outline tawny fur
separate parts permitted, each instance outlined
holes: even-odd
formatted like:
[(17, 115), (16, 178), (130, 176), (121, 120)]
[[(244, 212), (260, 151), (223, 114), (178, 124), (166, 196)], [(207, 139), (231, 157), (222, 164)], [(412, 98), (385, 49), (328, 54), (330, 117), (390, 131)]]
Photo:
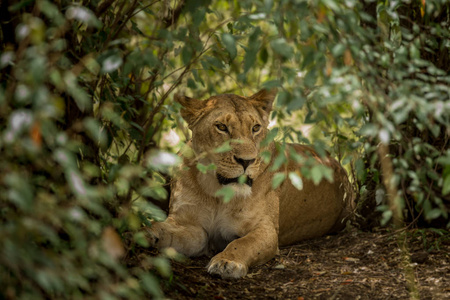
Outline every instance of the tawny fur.
[[(218, 95), (204, 101), (182, 97), (175, 98), (183, 106), (182, 115), (189, 125), (193, 135), (189, 153), (184, 155), (184, 164), (177, 173), (172, 189), (169, 216), (164, 222), (155, 222), (147, 230), (151, 245), (160, 249), (170, 247), (187, 256), (214, 255), (208, 266), (208, 272), (227, 278), (237, 278), (245, 276), (250, 266), (266, 262), (275, 256), (278, 250), (278, 245), (289, 245), (302, 240), (316, 237), (341, 229), (353, 210), (353, 192), (346, 173), (336, 160), (329, 157), (322, 158), (312, 149), (306, 146), (294, 144), (288, 145), (287, 153), (292, 149), (305, 158), (310, 157), (334, 170), (334, 182), (323, 180), (317, 185), (303, 177), (303, 190), (298, 190), (287, 180), (276, 190), (272, 190), (272, 180), (274, 173), (270, 168), (271, 164), (265, 164), (259, 154), (266, 149), (272, 153), (272, 161), (278, 155), (274, 142), (262, 149), (260, 145), (267, 133), (268, 119), (275, 93), (264, 90), (250, 97), (242, 97), (235, 95)], [(244, 174), (253, 180), (251, 187), (246, 184), (232, 183), (226, 184), (234, 189), (235, 197), (225, 204), (220, 197), (215, 196), (216, 192), (223, 187), (217, 178), (218, 174), (225, 178), (236, 178)], [(204, 174), (195, 167), (198, 162), (207, 165), (214, 163), (217, 168)], [(289, 161), (287, 166), (276, 172), (290, 172), (299, 170), (300, 166), (297, 162)], [(213, 150), (230, 140), (231, 150), (227, 152), (217, 153)], [(246, 168), (239, 160), (250, 161)]]

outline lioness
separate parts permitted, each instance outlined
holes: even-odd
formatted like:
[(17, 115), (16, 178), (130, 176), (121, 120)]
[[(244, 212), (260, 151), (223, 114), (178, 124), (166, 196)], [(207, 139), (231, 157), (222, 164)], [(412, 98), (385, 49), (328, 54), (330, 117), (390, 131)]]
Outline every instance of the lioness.
[[(353, 210), (353, 194), (346, 173), (336, 160), (328, 157), (322, 158), (311, 148), (296, 144), (289, 145), (299, 156), (312, 157), (320, 163), (330, 167), (334, 170), (334, 179), (333, 183), (323, 179), (317, 186), (310, 180), (303, 178), (303, 190), (297, 190), (288, 179), (276, 190), (272, 190), (272, 178), (274, 173), (259, 155), (263, 149), (260, 144), (266, 136), (270, 113), (276, 92), (263, 90), (250, 97), (244, 97), (228, 94), (214, 96), (204, 101), (179, 96), (175, 99), (183, 106), (181, 113), (192, 131), (192, 139), (189, 144), (195, 154), (190, 157), (184, 157), (184, 163), (173, 183), (168, 218), (163, 222), (155, 222), (147, 231), (151, 245), (159, 248), (172, 247), (186, 256), (195, 256), (216, 254), (207, 266), (208, 272), (227, 278), (237, 278), (245, 276), (250, 266), (268, 261), (277, 254), (278, 245), (288, 245), (302, 240), (320, 236), (343, 227), (343, 221)], [(234, 191), (234, 196), (227, 204), (215, 193), (225, 186), (231, 186)], [(215, 164), (216, 169), (203, 174), (195, 167), (198, 162), (204, 165)], [(299, 170), (299, 164), (292, 160), (280, 171), (286, 173)], [(231, 151), (219, 153), (213, 150), (230, 140)], [(274, 142), (263, 148), (272, 152), (272, 160), (277, 156)], [(238, 178), (243, 174), (247, 175), (245, 183), (239, 183)]]

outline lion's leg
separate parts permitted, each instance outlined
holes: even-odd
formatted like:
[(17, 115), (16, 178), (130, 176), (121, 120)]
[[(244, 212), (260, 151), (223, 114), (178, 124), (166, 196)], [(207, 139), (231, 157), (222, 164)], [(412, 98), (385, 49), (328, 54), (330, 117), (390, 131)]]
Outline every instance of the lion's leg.
[(156, 222), (151, 225), (153, 227), (147, 228), (148, 238), (150, 245), (159, 249), (170, 247), (174, 248), (178, 252), (190, 257), (194, 256), (198, 256), (204, 253), (207, 247), (207, 232), (200, 226), (190, 224), (188, 225), (177, 224), (174, 219), (170, 218), (163, 222)]
[(263, 263), (271, 259), (277, 254), (278, 248), (278, 240), (275, 228), (258, 228), (245, 236), (233, 241), (220, 253), (213, 257), (208, 265), (208, 272), (219, 275), (223, 278), (239, 278), (245, 276), (250, 266)]

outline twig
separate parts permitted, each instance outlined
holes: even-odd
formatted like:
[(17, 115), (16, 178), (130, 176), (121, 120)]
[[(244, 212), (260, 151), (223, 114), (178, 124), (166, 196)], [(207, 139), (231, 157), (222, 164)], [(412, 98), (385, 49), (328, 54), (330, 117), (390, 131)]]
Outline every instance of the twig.
[(145, 124), (143, 137), (141, 145), (139, 149), (138, 157), (137, 158), (137, 162), (140, 161), (145, 147), (146, 137), (156, 114), (159, 112), (164, 102), (172, 92), (181, 82), (185, 75), (191, 70), (191, 66), (195, 64), (204, 54), (206, 52), (211, 48), (206, 46), (213, 35), (214, 32), (209, 35), (209, 36), (205, 42), (202, 51), (193, 59), (185, 66), (183, 71), (178, 77), (168, 90), (162, 95), (160, 99), (156, 104), (151, 114), (144, 123)]
[[(377, 150), (379, 155), (381, 167), (381, 171), (383, 178), (383, 182), (387, 192), (389, 207), (392, 213), (394, 228), (398, 228), (403, 227), (403, 215), (397, 188), (393, 182), (394, 169), (390, 155), (388, 145), (380, 143)], [(411, 299), (419, 299), (418, 289), (415, 278), (415, 274), (411, 264), (410, 254), (407, 248), (407, 243), (405, 238), (405, 234), (398, 234), (397, 241), (402, 254), (402, 262), (406, 280)]]

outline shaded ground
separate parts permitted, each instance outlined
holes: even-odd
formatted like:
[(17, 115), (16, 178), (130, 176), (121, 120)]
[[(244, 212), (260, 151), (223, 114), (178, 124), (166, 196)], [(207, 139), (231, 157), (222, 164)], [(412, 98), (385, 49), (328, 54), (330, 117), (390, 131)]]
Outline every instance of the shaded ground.
[[(294, 246), (282, 248), (279, 256), (265, 264), (251, 269), (245, 278), (237, 280), (225, 280), (209, 275), (205, 268), (209, 260), (207, 257), (196, 258), (183, 263), (173, 262), (174, 277), (170, 284), (164, 284), (164, 290), (167, 297), (173, 299), (409, 299), (409, 294), (402, 262), (405, 256), (401, 252), (395, 235), (384, 232), (369, 233), (353, 231), (303, 242)], [(450, 241), (448, 235), (443, 237), (430, 230), (409, 231), (407, 237), (412, 266), (421, 299), (450, 299)]]

